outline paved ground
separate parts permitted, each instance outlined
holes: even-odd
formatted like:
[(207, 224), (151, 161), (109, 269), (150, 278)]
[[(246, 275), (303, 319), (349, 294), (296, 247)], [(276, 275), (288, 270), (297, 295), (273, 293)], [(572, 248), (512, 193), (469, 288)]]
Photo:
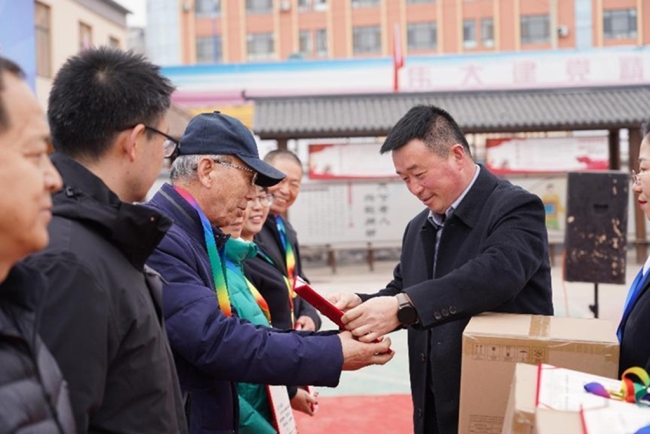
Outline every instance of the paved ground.
[[(321, 396), (378, 395), (400, 394), (409, 393), (409, 388), (406, 331), (392, 333), (393, 348), (396, 352), (394, 359), (385, 366), (374, 366), (355, 372), (344, 372), (340, 384), (336, 389), (324, 388), (319, 389)], [(327, 267), (306, 268), (306, 272), (315, 288), (323, 294), (327, 294), (345, 291), (364, 292), (373, 292), (381, 288), (390, 281), (395, 262), (377, 262), (374, 272), (370, 272), (367, 266), (339, 264), (336, 275)], [(590, 283), (572, 282), (563, 282), (561, 267), (557, 266), (552, 269), (553, 297), (556, 315), (562, 316), (593, 318), (588, 306), (594, 301), (594, 285)], [(641, 266), (628, 261), (626, 285), (599, 285), (600, 318), (610, 320), (617, 323), (621, 314), (628, 286), (634, 278)], [(329, 321), (325, 320), (325, 327), (335, 327)], [(557, 264), (561, 262), (558, 257)]]

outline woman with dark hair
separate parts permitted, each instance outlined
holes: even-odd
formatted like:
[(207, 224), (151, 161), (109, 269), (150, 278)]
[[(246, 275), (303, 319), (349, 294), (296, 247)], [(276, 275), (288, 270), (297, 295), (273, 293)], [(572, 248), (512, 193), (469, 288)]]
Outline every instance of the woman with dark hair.
[[(247, 279), (257, 288), (267, 304), (272, 327), (283, 329), (294, 329), (296, 325), (296, 318), (299, 318), (304, 310), (304, 301), (294, 293), (287, 277), (281, 273), (267, 254), (257, 246), (257, 254), (244, 261), (244, 272)], [(254, 237), (262, 228), (268, 216), (273, 197), (267, 190), (261, 187), (257, 187), (257, 199), (249, 204), (241, 232), (242, 239), (252, 242)], [(302, 388), (288, 387), (292, 408), (310, 415), (314, 415), (314, 406), (317, 400)]]
[[(647, 341), (650, 336), (650, 280), (648, 271), (650, 267), (650, 256), (632, 283), (626, 300), (620, 324), (617, 333), (620, 343), (620, 356), (619, 375), (631, 367), (638, 366), (643, 367), (646, 371), (650, 371), (650, 346)], [(638, 172), (633, 170), (631, 174), (632, 180), (632, 190), (637, 197), (637, 203), (646, 216), (650, 221), (650, 169), (650, 131), (648, 131), (648, 124), (644, 124), (644, 137), (641, 143), (638, 162)]]

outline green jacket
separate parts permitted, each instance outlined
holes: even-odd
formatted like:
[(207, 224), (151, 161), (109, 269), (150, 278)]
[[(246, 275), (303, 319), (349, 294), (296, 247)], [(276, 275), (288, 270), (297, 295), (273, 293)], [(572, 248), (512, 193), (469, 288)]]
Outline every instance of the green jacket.
[[(231, 305), (236, 309), (239, 317), (258, 325), (269, 326), (269, 322), (253, 296), (244, 277), (242, 262), (246, 259), (253, 257), (257, 254), (257, 248), (253, 243), (240, 239), (229, 238), (225, 247), (227, 269), (226, 276)], [(266, 386), (258, 384), (237, 383), (240, 409), (240, 434), (277, 434), (272, 424), (272, 413), (266, 391)]]

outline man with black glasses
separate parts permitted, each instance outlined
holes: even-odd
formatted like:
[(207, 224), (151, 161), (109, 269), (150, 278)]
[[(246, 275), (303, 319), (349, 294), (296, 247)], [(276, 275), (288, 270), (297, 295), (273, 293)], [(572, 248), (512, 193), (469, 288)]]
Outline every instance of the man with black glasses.
[(160, 172), (164, 159), (174, 151), (175, 144), (167, 134), (166, 114), (174, 86), (159, 74), (159, 68), (130, 52), (102, 48), (86, 50), (68, 60), (56, 76), (49, 99), (48, 115), (55, 152), (52, 159), (63, 178), (65, 188), (53, 197), (53, 220), (49, 228), (50, 246), (43, 252), (29, 258), (27, 262), (46, 273), (51, 289), (42, 300), (40, 333), (58, 362), (70, 386), (71, 400), (78, 432), (149, 433), (182, 433), (187, 431), (176, 371), (163, 323), (161, 283), (158, 275), (145, 266), (145, 261), (171, 225), (171, 221), (159, 213), (134, 202), (142, 201)]

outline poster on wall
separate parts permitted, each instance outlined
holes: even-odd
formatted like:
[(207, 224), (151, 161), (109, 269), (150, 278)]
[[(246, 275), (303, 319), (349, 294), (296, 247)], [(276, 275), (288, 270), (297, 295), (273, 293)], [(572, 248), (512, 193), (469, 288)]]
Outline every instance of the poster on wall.
[(513, 183), (540, 197), (544, 205), (546, 221), (546, 226), (549, 233), (557, 236), (563, 235), (566, 223), (567, 187), (567, 175), (563, 173), (540, 177), (536, 176), (523, 178), (521, 177), (505, 177)]
[(411, 219), (425, 208), (423, 204), (409, 192), (401, 180), (389, 181), (356, 181), (350, 180), (346, 182), (336, 181), (324, 181), (304, 183), (299, 196), (289, 213), (289, 218), (295, 230), (299, 233), (301, 244), (312, 245), (354, 242), (399, 242), (402, 238), (405, 227)]
[(36, 64), (35, 41), (35, 20), (34, 1), (0, 0), (0, 14), (1, 20), (4, 24), (0, 26), (0, 56), (6, 57), (15, 62), (22, 68), (26, 75), (27, 81), (32, 89), (35, 89)]
[(544, 173), (556, 173), (585, 170), (607, 170), (609, 166), (608, 141), (607, 137), (571, 137), (549, 138), (512, 138), (486, 139), (486, 164), (490, 171), (498, 175)]
[(379, 152), (381, 145), (377, 143), (342, 143), (338, 144), (309, 144), (309, 170), (308, 174), (310, 179), (330, 180), (341, 179), (366, 179), (393, 178), (397, 177), (391, 156), (387, 154), (381, 155)]

